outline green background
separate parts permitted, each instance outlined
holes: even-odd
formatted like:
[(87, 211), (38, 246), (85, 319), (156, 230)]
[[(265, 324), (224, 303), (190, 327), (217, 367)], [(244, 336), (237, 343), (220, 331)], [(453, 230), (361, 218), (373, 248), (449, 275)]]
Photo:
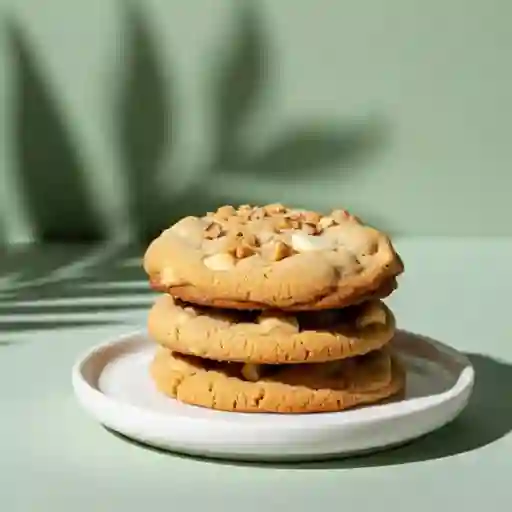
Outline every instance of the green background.
[(321, 209), (343, 205), (392, 233), (419, 235), (511, 235), (511, 190), (512, 38), (510, 1), (418, 0), (297, 1), (160, 0), (130, 1), (0, 0), (1, 30), (0, 79), (0, 240), (14, 242), (42, 239), (90, 239), (100, 237), (150, 236), (180, 215), (201, 212), (220, 203), (281, 201)]

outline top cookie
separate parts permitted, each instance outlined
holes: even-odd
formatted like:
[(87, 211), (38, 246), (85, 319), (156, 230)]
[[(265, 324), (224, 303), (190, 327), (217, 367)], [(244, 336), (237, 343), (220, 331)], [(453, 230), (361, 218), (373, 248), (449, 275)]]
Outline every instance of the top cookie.
[(242, 206), (237, 209), (231, 206), (224, 206), (202, 217), (185, 217), (166, 230), (150, 244), (144, 257), (144, 267), (154, 287), (185, 301), (201, 305), (240, 309), (262, 309), (305, 310), (343, 307), (360, 302), (369, 296), (385, 296), (395, 288), (395, 277), (403, 271), (403, 265), (387, 236), (364, 224), (356, 217), (343, 210), (334, 210), (327, 216), (311, 211), (291, 209), (277, 204), (260, 207)]

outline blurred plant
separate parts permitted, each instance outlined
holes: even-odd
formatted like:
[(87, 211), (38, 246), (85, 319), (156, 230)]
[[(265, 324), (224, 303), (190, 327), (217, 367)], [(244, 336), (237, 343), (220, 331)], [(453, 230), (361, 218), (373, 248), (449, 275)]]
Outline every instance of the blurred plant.
[[(253, 120), (260, 114), (261, 99), (268, 90), (273, 67), (268, 38), (254, 2), (233, 1), (236, 32), (225, 49), (219, 52), (212, 78), (213, 151), (211, 159), (185, 189), (171, 190), (161, 186), (158, 176), (166, 156), (173, 147), (176, 126), (172, 83), (167, 78), (152, 31), (140, 5), (133, 2), (126, 3), (125, 38), (127, 46), (122, 85), (113, 115), (117, 150), (127, 187), (129, 216), (136, 240), (144, 242), (158, 234), (165, 225), (182, 216), (214, 209), (220, 203), (252, 203), (251, 190), (233, 196), (214, 183), (219, 172), (231, 176), (242, 173), (272, 180), (303, 181), (308, 187), (335, 165), (354, 170), (356, 160), (372, 151), (379, 141), (375, 124), (346, 125), (306, 122), (280, 133), (277, 138), (258, 150), (246, 144)], [(28, 209), (42, 242), (86, 241), (101, 236), (97, 209), (85, 190), (84, 165), (56, 97), (35, 58), (36, 54), (19, 24), (11, 20), (8, 32), (15, 70), (16, 85), (14, 106), (18, 169)], [(0, 258), (0, 312), (15, 311), (21, 320), (0, 323), (0, 332), (44, 327), (44, 322), (24, 321), (25, 315), (54, 314), (59, 318), (47, 322), (48, 328), (101, 324), (101, 307), (113, 312), (117, 306), (107, 301), (114, 296), (121, 309), (146, 307), (149, 290), (140, 266), (141, 247), (115, 240), (96, 247), (64, 246), (13, 248)], [(175, 165), (165, 169), (166, 176), (178, 178), (182, 169)]]

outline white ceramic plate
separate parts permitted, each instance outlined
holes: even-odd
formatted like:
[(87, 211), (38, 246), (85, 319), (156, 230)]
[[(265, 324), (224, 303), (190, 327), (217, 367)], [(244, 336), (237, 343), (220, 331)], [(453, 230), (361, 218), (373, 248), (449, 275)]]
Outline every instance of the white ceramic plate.
[(136, 333), (95, 346), (78, 360), (72, 370), (73, 385), (76, 396), (83, 407), (102, 424), (134, 440), (168, 450), (195, 455), (235, 459), (262, 460), (316, 459), (336, 455), (346, 455), (380, 449), (409, 441), (436, 429), (453, 420), (467, 404), (474, 383), (474, 371), (466, 356), (443, 344), (405, 333), (398, 333), (393, 343), (407, 370), (407, 390), (405, 398), (396, 402), (334, 413), (323, 413), (292, 415), (230, 413), (186, 405), (165, 396), (156, 391), (148, 374), (148, 366), (155, 350), (154, 345), (144, 333)]

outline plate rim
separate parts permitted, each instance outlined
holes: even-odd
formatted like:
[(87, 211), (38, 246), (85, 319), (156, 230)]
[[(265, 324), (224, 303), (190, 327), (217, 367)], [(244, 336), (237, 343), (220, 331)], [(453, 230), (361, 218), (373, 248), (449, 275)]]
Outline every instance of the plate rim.
[[(244, 413), (223, 411), (210, 411), (216, 413), (210, 417), (198, 417), (168, 414), (163, 412), (146, 409), (136, 405), (124, 402), (112, 397), (91, 385), (82, 373), (85, 365), (102, 352), (117, 345), (133, 344), (140, 345), (153, 343), (145, 330), (138, 329), (107, 339), (84, 350), (76, 357), (71, 370), (73, 391), (78, 400), (90, 414), (90, 408), (84, 404), (94, 402), (94, 410), (118, 410), (122, 415), (137, 416), (143, 422), (172, 423), (175, 428), (178, 421), (182, 425), (191, 425), (198, 426), (207, 422), (209, 428), (221, 429), (228, 424), (230, 428), (247, 429), (289, 431), (296, 428), (303, 431), (321, 428), (363, 426), (382, 421), (397, 420), (435, 408), (454, 400), (467, 393), (466, 404), (471, 394), (474, 385), (475, 375), (474, 367), (468, 357), (456, 349), (444, 343), (418, 334), (408, 333), (412, 336), (421, 338), (427, 343), (434, 346), (441, 355), (454, 361), (461, 369), (456, 382), (448, 389), (440, 393), (404, 400), (408, 404), (386, 403), (366, 406), (361, 416), (361, 409), (313, 414), (304, 414), (282, 415), (267, 413), (258, 414), (258, 416), (272, 416), (272, 421), (268, 423), (263, 422), (253, 423), (249, 421), (232, 423), (233, 417)], [(280, 420), (281, 418), (300, 418), (300, 425), (292, 419)], [(314, 419), (304, 421), (307, 417)], [(100, 372), (104, 371), (105, 363)]]

